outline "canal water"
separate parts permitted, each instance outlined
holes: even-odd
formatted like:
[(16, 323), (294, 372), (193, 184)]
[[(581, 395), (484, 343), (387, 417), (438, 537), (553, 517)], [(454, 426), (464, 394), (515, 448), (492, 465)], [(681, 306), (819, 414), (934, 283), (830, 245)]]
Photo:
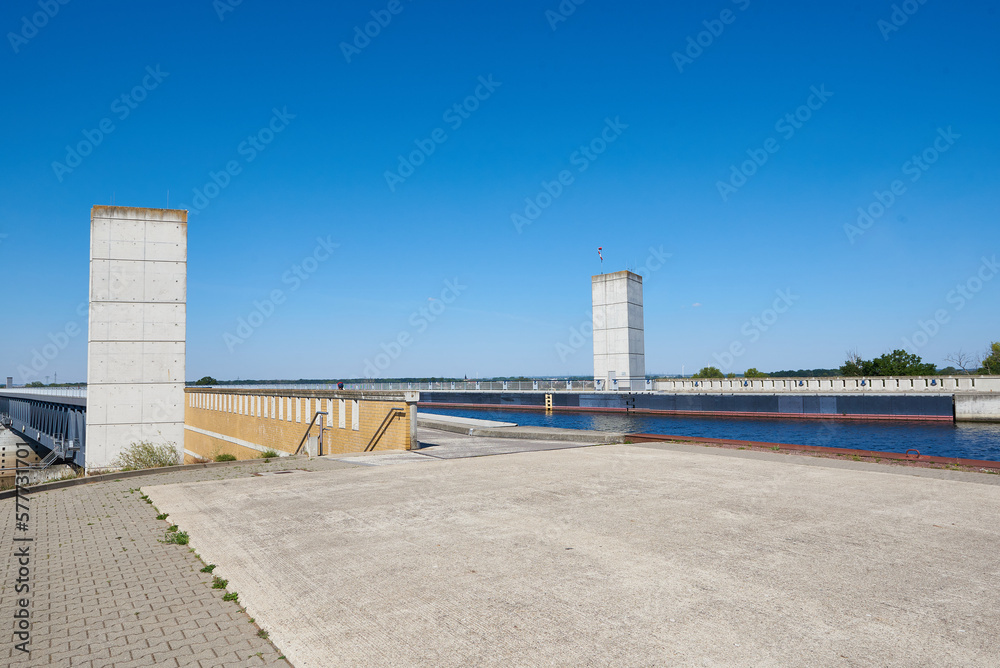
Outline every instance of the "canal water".
[(647, 433), (769, 442), (894, 452), (918, 449), (920, 454), (995, 461), (1000, 461), (1000, 423), (956, 423), (794, 419), (740, 418), (636, 415), (632, 414), (574, 413), (487, 409), (421, 409), (422, 414), (440, 414), (510, 422), (525, 425), (633, 433)]

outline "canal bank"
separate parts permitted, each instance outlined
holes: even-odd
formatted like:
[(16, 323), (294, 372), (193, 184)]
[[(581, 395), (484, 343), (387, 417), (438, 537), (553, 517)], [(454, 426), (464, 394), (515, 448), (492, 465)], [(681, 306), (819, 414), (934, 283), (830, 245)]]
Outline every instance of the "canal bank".
[(421, 425), (428, 419), (440, 420), (442, 414), (460, 418), (470, 418), (516, 424), (520, 428), (596, 431), (623, 438), (639, 433), (695, 438), (701, 441), (719, 439), (776, 444), (791, 444), (848, 450), (906, 453), (915, 449), (922, 455), (993, 461), (1000, 461), (1000, 423), (971, 423), (906, 421), (772, 418), (742, 417), (648, 415), (639, 413), (526, 410), (518, 407), (502, 408), (451, 408), (428, 406), (420, 409), (418, 416)]

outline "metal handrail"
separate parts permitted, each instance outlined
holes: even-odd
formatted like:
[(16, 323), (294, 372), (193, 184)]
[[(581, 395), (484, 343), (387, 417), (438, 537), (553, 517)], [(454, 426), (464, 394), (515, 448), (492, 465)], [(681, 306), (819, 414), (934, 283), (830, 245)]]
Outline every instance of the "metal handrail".
[(393, 419), (401, 415), (405, 415), (406, 411), (401, 408), (392, 408), (387, 414), (383, 421), (376, 431), (369, 443), (365, 448), (364, 452), (372, 451), (378, 442), (387, 430)]
[[(311, 432), (311, 430), (317, 419), (320, 415), (327, 415), (327, 411), (316, 411), (307, 429), (293, 454), (298, 455), (303, 445)], [(322, 455), (322, 445), (324, 426), (322, 422), (320, 422), (320, 435), (317, 456)]]

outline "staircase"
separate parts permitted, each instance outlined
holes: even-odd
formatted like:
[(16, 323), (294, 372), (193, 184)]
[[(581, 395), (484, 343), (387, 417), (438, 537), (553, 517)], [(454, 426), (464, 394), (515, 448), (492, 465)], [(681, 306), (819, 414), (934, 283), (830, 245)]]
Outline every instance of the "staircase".
[(47, 453), (45, 457), (38, 462), (29, 466), (29, 470), (45, 470), (58, 460), (62, 460), (71, 456), (70, 453), (76, 449), (74, 439), (59, 439), (54, 442), (55, 447)]

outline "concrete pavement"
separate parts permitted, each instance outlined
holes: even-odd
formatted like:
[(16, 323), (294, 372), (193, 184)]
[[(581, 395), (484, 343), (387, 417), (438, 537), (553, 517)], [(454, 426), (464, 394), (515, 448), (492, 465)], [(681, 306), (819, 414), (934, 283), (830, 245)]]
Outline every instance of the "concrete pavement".
[(655, 445), (580, 447), (461, 459), (434, 459), (418, 451), (403, 458), (419, 465), (361, 466), (309, 473), (162, 485), (143, 484), (143, 490), (191, 536), (192, 545), (226, 577), (244, 605), (296, 666), (369, 665), (625, 665), (994, 666), (1000, 653), (1000, 590), (997, 586), (1000, 491), (992, 476), (683, 446)]
[[(288, 665), (277, 648), (257, 634), (258, 628), (238, 604), (222, 600), (226, 592), (210, 588), (211, 576), (199, 571), (204, 565), (188, 546), (160, 543), (172, 519), (156, 520), (157, 510), (141, 499), (140, 485), (226, 479), (281, 470), (293, 466), (322, 470), (353, 467), (347, 463), (319, 460), (294, 462), (274, 460), (269, 464), (250, 462), (241, 465), (182, 471), (31, 493), (29, 497), (29, 531), (16, 531), (14, 498), (0, 500), (0, 542), (8, 552), (0, 564), (0, 616), (7, 630), (0, 646), (0, 665), (141, 668), (152, 666), (191, 666), (210, 667)], [(12, 638), (14, 615), (19, 597), (30, 599), (31, 627), (30, 655), (16, 650)], [(15, 555), (14, 536), (32, 538), (27, 593), (15, 592), (20, 567)]]
[(623, 433), (536, 426), (520, 426), (515, 423), (424, 413), (418, 413), (418, 426), (439, 431), (446, 431), (471, 436), (540, 441), (564, 441), (593, 444), (602, 443), (621, 443), (628, 435)]

